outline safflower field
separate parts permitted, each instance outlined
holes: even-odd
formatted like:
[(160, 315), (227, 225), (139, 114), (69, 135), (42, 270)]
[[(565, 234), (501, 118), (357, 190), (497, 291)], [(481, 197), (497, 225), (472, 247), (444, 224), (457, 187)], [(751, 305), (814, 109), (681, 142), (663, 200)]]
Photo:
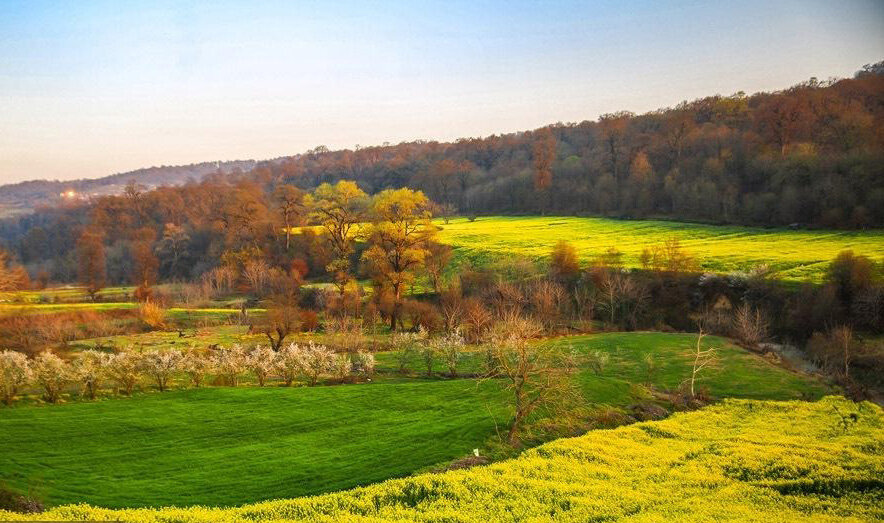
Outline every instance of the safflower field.
[(884, 518), (884, 415), (880, 406), (829, 396), (816, 402), (731, 400), (690, 413), (678, 414), (666, 420), (592, 432), (580, 437), (559, 440), (525, 452), (515, 459), (471, 470), (421, 475), (342, 492), (306, 498), (273, 501), (232, 508), (201, 507), (111, 510), (82, 505), (67, 505), (34, 516), (0, 512), (0, 517), (14, 521), (43, 520), (112, 520), (132, 522), (359, 521), (524, 521), (553, 519), (557, 521), (870, 521)]

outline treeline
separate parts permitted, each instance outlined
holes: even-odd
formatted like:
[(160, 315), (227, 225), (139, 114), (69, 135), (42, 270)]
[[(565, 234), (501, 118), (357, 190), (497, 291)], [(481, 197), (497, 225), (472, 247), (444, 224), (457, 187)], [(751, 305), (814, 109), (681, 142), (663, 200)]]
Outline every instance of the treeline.
[(720, 223), (856, 228), (884, 226), (884, 62), (864, 68), (852, 79), (821, 81), (813, 79), (780, 92), (707, 97), (643, 115), (621, 112), (603, 115), (596, 121), (554, 125), (533, 131), (440, 143), (421, 141), (388, 146), (329, 151), (323, 146), (294, 157), (260, 163), (252, 173), (258, 179), (290, 183), (306, 188), (341, 179), (355, 180), (368, 192), (404, 186), (423, 190), (431, 199), (463, 213), (576, 213), (637, 218), (652, 217)]
[[(131, 183), (124, 195), (99, 198), (87, 204), (43, 209), (37, 213), (0, 222), (0, 242), (38, 278), (73, 282), (77, 277), (77, 240), (86, 228), (100, 231), (108, 254), (108, 281), (121, 284), (130, 278), (133, 245), (151, 241), (175, 250), (176, 236), (188, 236), (188, 251), (173, 254), (174, 261), (158, 268), (161, 278), (193, 278), (213, 267), (231, 243), (252, 244), (274, 258), (282, 252), (271, 231), (291, 218), (280, 191), (311, 191), (323, 184), (352, 179), (368, 194), (402, 186), (422, 191), (437, 204), (436, 214), (527, 213), (595, 214), (628, 218), (664, 218), (723, 223), (851, 228), (884, 227), (884, 64), (864, 67), (854, 78), (821, 82), (814, 79), (781, 92), (709, 97), (643, 115), (622, 112), (575, 124), (558, 124), (532, 131), (443, 143), (423, 141), (336, 151), (321, 146), (300, 155), (263, 162), (247, 173), (218, 173), (197, 184), (146, 191)], [(301, 238), (287, 238), (288, 249), (302, 251)], [(324, 261), (305, 259), (312, 272)]]

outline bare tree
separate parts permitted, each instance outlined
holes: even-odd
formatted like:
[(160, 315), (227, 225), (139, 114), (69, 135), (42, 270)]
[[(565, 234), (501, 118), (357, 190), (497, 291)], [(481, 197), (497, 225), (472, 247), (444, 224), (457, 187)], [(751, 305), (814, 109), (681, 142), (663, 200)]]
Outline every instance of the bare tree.
[(829, 335), (830, 340), (836, 351), (836, 353), (841, 361), (845, 380), (849, 380), (849, 376), (850, 364), (854, 355), (855, 349), (855, 344), (853, 338), (853, 331), (851, 327), (846, 325), (842, 325), (832, 329)]
[(264, 260), (260, 259), (252, 259), (246, 262), (243, 267), (243, 275), (256, 295), (262, 296), (270, 273), (270, 268)]
[(755, 346), (767, 339), (769, 331), (769, 324), (763, 313), (760, 309), (754, 308), (746, 303), (737, 308), (735, 312), (733, 324), (737, 338), (749, 346)]
[(699, 373), (714, 361), (716, 348), (702, 349), (702, 341), (706, 335), (701, 326), (697, 337), (691, 374), (689, 380), (689, 388), (691, 397), (695, 398), (695, 384), (698, 379)]
[(508, 443), (513, 444), (517, 443), (517, 434), (527, 417), (540, 407), (563, 404), (567, 398), (576, 395), (570, 380), (575, 367), (572, 356), (554, 348), (534, 346), (529, 342), (542, 332), (542, 326), (536, 322), (514, 313), (506, 317), (495, 326), (495, 331), (488, 361), (488, 378), (497, 378), (505, 381), (510, 392), (514, 411), (514, 417), (507, 436)]

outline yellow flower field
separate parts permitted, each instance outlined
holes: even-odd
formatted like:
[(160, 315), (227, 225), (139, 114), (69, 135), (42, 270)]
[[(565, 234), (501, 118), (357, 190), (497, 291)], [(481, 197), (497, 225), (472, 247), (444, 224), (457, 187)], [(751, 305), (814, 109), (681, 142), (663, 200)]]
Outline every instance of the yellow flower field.
[(457, 248), (461, 257), (483, 264), (497, 259), (515, 255), (537, 259), (548, 257), (556, 241), (564, 240), (574, 244), (584, 263), (612, 247), (622, 252), (625, 264), (630, 267), (640, 267), (639, 257), (643, 249), (659, 245), (669, 237), (677, 237), (685, 250), (694, 256), (703, 270), (718, 272), (749, 270), (765, 263), (778, 278), (794, 281), (821, 281), (827, 265), (841, 250), (849, 249), (878, 261), (884, 260), (884, 230), (861, 231), (799, 230), (770, 229), (735, 226), (720, 226), (664, 221), (630, 221), (601, 218), (528, 216), (522, 217), (479, 217), (474, 223), (462, 218), (454, 219), (447, 225), (440, 221), (435, 222), (441, 227), (440, 240)]
[(477, 521), (627, 521), (647, 522), (680, 521), (867, 521), (884, 519), (884, 410), (870, 403), (854, 403), (839, 397), (826, 397), (816, 403), (731, 400), (691, 413), (677, 414), (666, 420), (591, 432), (581, 437), (559, 440), (525, 452), (520, 458), (484, 467), (387, 481), (376, 485), (308, 498), (267, 502), (234, 508), (181, 508), (109, 510), (82, 505), (59, 507), (42, 514), (29, 516), (0, 512), (0, 520), (111, 520), (140, 522), (281, 521)]

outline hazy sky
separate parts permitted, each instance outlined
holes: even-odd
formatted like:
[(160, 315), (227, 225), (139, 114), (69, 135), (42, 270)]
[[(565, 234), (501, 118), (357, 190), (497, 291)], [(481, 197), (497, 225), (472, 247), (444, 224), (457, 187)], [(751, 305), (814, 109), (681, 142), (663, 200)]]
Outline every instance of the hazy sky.
[(549, 123), (596, 119), (601, 113), (624, 109), (640, 113), (706, 95), (783, 88), (811, 77), (849, 76), (862, 65), (884, 59), (884, 1), (801, 1), (589, 2), (290, 2), (53, 2), (0, 0), (0, 183), (26, 179), (96, 177), (148, 166), (231, 159), (263, 159), (297, 153), (321, 144), (336, 148), (418, 139), (445, 140), (530, 129)]

